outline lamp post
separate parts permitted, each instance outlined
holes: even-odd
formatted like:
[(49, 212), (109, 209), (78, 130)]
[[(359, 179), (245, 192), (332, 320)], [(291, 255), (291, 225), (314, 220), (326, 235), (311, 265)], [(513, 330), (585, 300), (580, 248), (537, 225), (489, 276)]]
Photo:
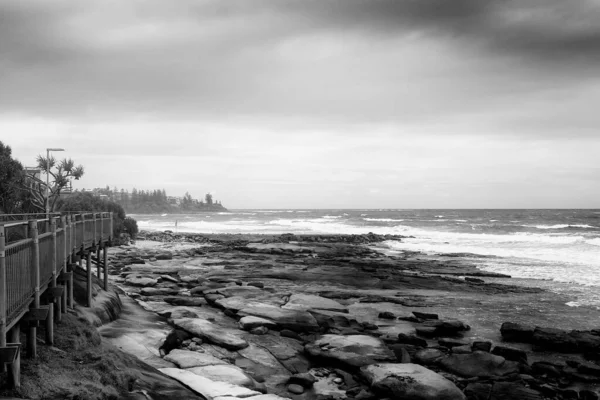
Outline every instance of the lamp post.
[(47, 166), (46, 177), (46, 218), (49, 218), (50, 209), (49, 198), (49, 183), (50, 167), (49, 156), (51, 151), (65, 151), (64, 149), (60, 148), (47, 148), (47, 157), (46, 161)]

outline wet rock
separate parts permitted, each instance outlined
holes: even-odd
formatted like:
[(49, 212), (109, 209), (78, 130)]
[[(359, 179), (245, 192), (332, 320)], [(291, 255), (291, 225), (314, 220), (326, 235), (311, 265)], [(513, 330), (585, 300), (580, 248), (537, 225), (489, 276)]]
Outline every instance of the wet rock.
[(196, 374), (188, 370), (183, 370), (175, 368), (161, 368), (159, 371), (177, 380), (196, 392), (208, 399), (212, 399), (220, 397), (241, 397), (241, 398), (261, 395), (261, 393), (242, 386), (235, 385), (227, 382), (214, 381), (205, 377)]
[(452, 382), (438, 374), (424, 367), (414, 364), (375, 364), (364, 367), (360, 370), (376, 393), (393, 398), (409, 400), (463, 400), (467, 398), (464, 395)]
[(454, 354), (467, 354), (472, 352), (473, 351), (471, 347), (471, 345), (465, 345), (461, 346), (456, 346), (451, 349), (451, 352)]
[(291, 376), (288, 382), (290, 384), (296, 384), (300, 385), (305, 388), (311, 388), (316, 381), (317, 383), (317, 379), (311, 374), (307, 372), (303, 373), (299, 373), (292, 376)]
[(158, 282), (157, 279), (150, 277), (137, 275), (129, 274), (126, 278), (124, 283), (132, 286), (147, 287), (151, 287), (155, 286)]
[(534, 331), (534, 327), (526, 325), (510, 322), (504, 322), (501, 327), (500, 331), (504, 341), (524, 342), (526, 343), (531, 342), (533, 335)]
[(527, 363), (527, 353), (522, 350), (504, 346), (495, 346), (491, 354), (497, 355), (503, 357), (507, 360), (520, 362)]
[(415, 345), (416, 346), (427, 347), (427, 341), (423, 339), (413, 335), (403, 334), (405, 333), (401, 333), (399, 334), (398, 335), (398, 343)]
[(287, 309), (306, 310), (325, 310), (346, 313), (348, 312), (348, 308), (334, 300), (315, 295), (303, 294), (292, 294), (283, 308)]
[(279, 307), (267, 304), (252, 304), (242, 309), (238, 313), (239, 316), (255, 316), (270, 319), (282, 327), (298, 332), (311, 332), (318, 331), (319, 326), (315, 318), (308, 312), (301, 310), (295, 310), (283, 309)]
[(417, 352), (413, 358), (417, 363), (424, 365), (432, 365), (436, 364), (447, 355), (439, 349), (424, 349)]
[(264, 326), (260, 326), (250, 330), (250, 333), (254, 335), (264, 335), (268, 333), (269, 331), (270, 330), (266, 327)]
[(429, 335), (438, 336), (456, 336), (462, 332), (470, 330), (469, 326), (463, 322), (458, 320), (426, 320), (422, 325), (421, 329), (426, 328), (433, 329), (432, 331), (428, 330), (427, 331), (416, 329), (418, 334), (425, 333), (425, 336)]
[(255, 328), (261, 327), (265, 327), (269, 329), (273, 329), (277, 328), (277, 324), (270, 320), (263, 318), (251, 316), (247, 316), (240, 319), (238, 323), (241, 329), (249, 331)]
[(233, 333), (227, 331), (221, 327), (213, 324), (205, 319), (195, 318), (183, 318), (173, 320), (173, 324), (191, 334), (201, 338), (209, 342), (231, 350), (237, 350), (242, 349), (248, 346), (247, 342)]
[(466, 340), (455, 339), (449, 338), (442, 338), (438, 340), (438, 344), (447, 348), (451, 349), (455, 347), (461, 346), (470, 345), (470, 342)]
[(488, 383), (482, 383), (476, 382), (474, 383), (469, 383), (465, 389), (464, 392), (468, 400), (488, 400), (490, 397), (492, 389), (492, 384)]
[(490, 351), (492, 347), (492, 342), (488, 341), (474, 341), (472, 345), (472, 351), (479, 351), (490, 352)]
[(393, 320), (391, 319), (396, 319), (396, 317), (394, 313), (387, 311), (383, 312), (380, 312), (378, 316), (378, 318), (384, 319), (388, 319)]
[(173, 305), (182, 306), (195, 307), (199, 307), (207, 304), (206, 300), (202, 298), (193, 297), (189, 297), (185, 296), (186, 297), (167, 297), (162, 300), (167, 303)]
[(469, 378), (472, 377), (485, 377), (502, 376), (519, 372), (518, 364), (512, 361), (508, 361), (501, 357), (488, 353), (479, 351), (468, 354), (454, 354), (441, 358), (438, 363), (443, 369), (456, 375)]
[(396, 360), (394, 353), (385, 346), (384, 342), (377, 338), (364, 335), (354, 335), (344, 336), (327, 334), (314, 342), (306, 345), (304, 350), (312, 357), (325, 360), (346, 367), (355, 368), (379, 362), (394, 361)]
[(412, 314), (417, 318), (421, 320), (438, 320), (439, 318), (438, 314), (413, 311)]
[(248, 286), (252, 286), (263, 289), (265, 286), (263, 282), (253, 281), (252, 281), (247, 283)]
[(173, 295), (178, 294), (179, 290), (180, 289), (165, 288), (145, 287), (141, 289), (140, 294), (144, 296), (158, 296)]
[(178, 329), (174, 329), (168, 334), (163, 343), (158, 350), (162, 350), (165, 354), (169, 354), (171, 351), (180, 347), (184, 341), (190, 339), (191, 335), (187, 332), (183, 330)]
[(301, 385), (295, 384), (291, 384), (287, 386), (287, 390), (291, 393), (299, 395), (303, 393), (304, 393), (304, 389)]
[(297, 333), (287, 329), (284, 329), (280, 331), (280, 335), (281, 337), (285, 337), (293, 339), (300, 341), (303, 341), (302, 337), (300, 337)]
[(565, 331), (559, 329), (536, 327), (534, 330), (531, 342), (535, 345), (546, 349), (564, 353), (578, 352), (578, 345), (576, 339), (571, 336)]
[(542, 400), (543, 398), (540, 392), (523, 386), (514, 382), (496, 382), (492, 388), (492, 392), (488, 400)]

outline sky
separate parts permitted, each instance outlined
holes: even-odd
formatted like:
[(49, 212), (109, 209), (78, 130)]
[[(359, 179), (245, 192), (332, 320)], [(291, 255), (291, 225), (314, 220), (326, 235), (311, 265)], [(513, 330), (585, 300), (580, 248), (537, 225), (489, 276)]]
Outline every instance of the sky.
[(65, 148), (57, 157), (70, 157), (85, 167), (85, 176), (73, 186), (77, 188), (109, 187), (166, 190), (169, 195), (191, 194), (199, 198), (209, 191), (228, 208), (600, 208), (600, 0), (253, 0), (114, 0), (0, 0), (0, 140), (12, 147), (14, 156), (28, 166), (49, 147)]

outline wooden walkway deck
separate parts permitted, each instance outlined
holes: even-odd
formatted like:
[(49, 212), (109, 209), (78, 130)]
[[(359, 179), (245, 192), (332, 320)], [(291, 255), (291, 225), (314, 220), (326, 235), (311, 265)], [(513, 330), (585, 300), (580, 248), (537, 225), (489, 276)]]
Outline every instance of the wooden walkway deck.
[[(46, 344), (52, 345), (54, 340), (54, 323), (61, 320), (61, 314), (66, 313), (68, 307), (73, 307), (73, 268), (83, 268), (83, 259), (86, 259), (87, 285), (87, 306), (92, 304), (92, 254), (96, 252), (97, 275), (99, 279), (104, 271), (103, 281), (105, 291), (108, 285), (107, 254), (106, 249), (112, 240), (113, 224), (112, 213), (96, 213), (83, 212), (66, 215), (55, 215), (48, 218), (16, 221), (5, 221), (11, 217), (3, 215), (4, 222), (0, 222), (0, 373), (8, 367), (9, 381), (14, 387), (20, 387), (21, 328), (26, 330), (26, 342), (27, 356), (33, 358), (37, 356), (36, 334), (39, 327), (44, 325)], [(99, 257), (103, 249), (103, 258)]]

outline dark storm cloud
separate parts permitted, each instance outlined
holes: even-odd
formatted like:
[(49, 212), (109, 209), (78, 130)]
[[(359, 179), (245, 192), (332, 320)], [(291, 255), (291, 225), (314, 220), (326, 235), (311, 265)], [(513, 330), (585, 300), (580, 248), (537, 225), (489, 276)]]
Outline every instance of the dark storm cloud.
[[(40, 1), (4, 0), (0, 2), (0, 108), (5, 112), (67, 117), (118, 116), (128, 118), (137, 114), (161, 118), (212, 119), (240, 119), (293, 118), (331, 123), (417, 120), (430, 116), (454, 115), (483, 105), (500, 107), (509, 93), (531, 96), (548, 84), (566, 86), (576, 79), (598, 80), (598, 73), (589, 62), (600, 58), (599, 8), (590, 0), (582, 0), (564, 7), (562, 0), (324, 0), (140, 1), (116, 2), (94, 1)], [(451, 43), (459, 50), (467, 49), (466, 55), (454, 54), (451, 47), (437, 58), (434, 43)]]

